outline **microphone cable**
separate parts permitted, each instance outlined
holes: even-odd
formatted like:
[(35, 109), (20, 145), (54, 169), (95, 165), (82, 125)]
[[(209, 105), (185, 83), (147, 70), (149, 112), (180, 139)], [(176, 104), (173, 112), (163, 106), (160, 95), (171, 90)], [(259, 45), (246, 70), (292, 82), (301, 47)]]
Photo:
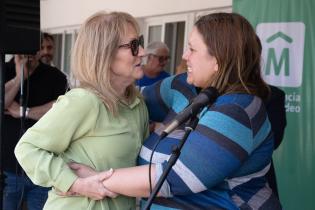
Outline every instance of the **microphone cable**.
[(157, 147), (163, 138), (164, 137), (159, 136), (159, 137), (153, 148), (151, 152), (149, 163), (149, 179), (150, 193), (152, 193), (152, 188), (151, 175), (151, 171), (152, 163), (153, 155)]
[[(164, 135), (162, 134), (165, 132), (162, 132), (159, 136), (157, 141), (154, 145), (152, 150), (151, 153), (149, 161), (149, 181), (150, 195), (152, 192), (152, 182), (151, 175), (152, 177), (151, 172), (152, 164), (153, 156), (157, 147), (161, 141), (163, 139), (168, 136), (168, 134)], [(190, 103), (185, 107), (188, 107), (192, 102), (191, 100)]]

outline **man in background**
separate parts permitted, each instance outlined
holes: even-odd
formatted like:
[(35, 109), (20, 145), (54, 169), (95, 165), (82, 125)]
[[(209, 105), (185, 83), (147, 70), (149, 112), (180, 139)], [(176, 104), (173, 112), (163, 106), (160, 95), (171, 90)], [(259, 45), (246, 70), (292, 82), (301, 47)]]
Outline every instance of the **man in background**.
[(167, 45), (165, 43), (156, 41), (151, 43), (146, 47), (145, 52), (144, 64), (143, 66), (144, 74), (143, 78), (137, 81), (136, 84), (137, 86), (142, 87), (150, 85), (171, 75), (164, 70), (163, 70), (169, 59), (169, 49)]
[(42, 63), (49, 65), (54, 66), (53, 63), (54, 50), (55, 48), (54, 43), (54, 39), (52, 35), (45, 32), (41, 34), (41, 42), (40, 59)]
[[(27, 129), (35, 124), (51, 107), (53, 103), (58, 97), (66, 92), (67, 88), (67, 80), (65, 75), (56, 68), (42, 63), (40, 60), (41, 55), (39, 51), (36, 55), (16, 55), (6, 64), (5, 73), (5, 112), (3, 126), (3, 157), (7, 160), (3, 162), (3, 169), (5, 177), (5, 186), (3, 190), (3, 209), (8, 210), (15, 210), (20, 209), (24, 200), (27, 204), (27, 210), (42, 210), (47, 197), (48, 188), (44, 188), (33, 184), (29, 178), (25, 174), (17, 162), (14, 153), (14, 149), (21, 136)], [(25, 107), (23, 112), (22, 106)]]

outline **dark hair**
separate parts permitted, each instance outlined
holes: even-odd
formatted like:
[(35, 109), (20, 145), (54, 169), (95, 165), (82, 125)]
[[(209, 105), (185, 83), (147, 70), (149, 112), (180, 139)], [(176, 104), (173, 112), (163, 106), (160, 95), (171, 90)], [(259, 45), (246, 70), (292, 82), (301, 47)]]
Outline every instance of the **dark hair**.
[(218, 70), (211, 80), (211, 85), (217, 88), (221, 94), (232, 93), (247, 93), (256, 95), (264, 99), (269, 95), (269, 89), (261, 76), (261, 48), (258, 43), (256, 34), (250, 23), (241, 15), (234, 13), (214, 13), (200, 17), (195, 24), (195, 26), (203, 38), (204, 41), (207, 46), (209, 54), (217, 59), (218, 65)]
[(50, 40), (48, 39), (52, 40), (53, 43), (54, 41), (54, 37), (50, 34), (46, 32), (42, 32), (41, 35), (41, 42), (43, 42), (43, 40)]

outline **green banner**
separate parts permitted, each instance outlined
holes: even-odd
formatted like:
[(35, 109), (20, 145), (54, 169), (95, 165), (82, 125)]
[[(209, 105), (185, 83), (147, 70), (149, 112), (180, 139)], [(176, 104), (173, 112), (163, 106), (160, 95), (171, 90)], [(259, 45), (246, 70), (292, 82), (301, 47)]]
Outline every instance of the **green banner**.
[(240, 13), (251, 22), (261, 40), (263, 47), (262, 55), (263, 61), (262, 75), (267, 83), (280, 87), (286, 94), (286, 101), (285, 105), (287, 117), (287, 125), (283, 142), (275, 152), (273, 156), (275, 163), (277, 179), (281, 203), (286, 210), (311, 210), (315, 209), (315, 143), (314, 135), (315, 125), (315, 115), (313, 110), (315, 91), (315, 22), (315, 0), (233, 0), (233, 12)]

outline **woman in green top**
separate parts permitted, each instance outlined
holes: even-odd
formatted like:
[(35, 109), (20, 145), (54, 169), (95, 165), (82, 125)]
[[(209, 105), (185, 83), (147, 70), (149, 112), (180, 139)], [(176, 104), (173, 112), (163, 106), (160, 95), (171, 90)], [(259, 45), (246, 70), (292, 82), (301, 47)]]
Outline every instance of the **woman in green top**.
[[(66, 192), (71, 188), (84, 185), (84, 179), (78, 178), (66, 164), (72, 161), (88, 165), (98, 171), (135, 166), (137, 157), (143, 140), (148, 134), (148, 115), (144, 102), (134, 85), (135, 80), (139, 79), (144, 75), (140, 65), (144, 51), (142, 47), (143, 38), (139, 36), (139, 28), (134, 18), (127, 13), (115, 12), (109, 13), (99, 12), (89, 18), (83, 25), (79, 33), (71, 55), (71, 69), (75, 78), (79, 83), (78, 87), (71, 90), (65, 95), (60, 97), (49, 112), (24, 134), (16, 147), (15, 152), (17, 159), (27, 174), (35, 184), (47, 187), (52, 187), (45, 205), (44, 209), (49, 210), (72, 210), (86, 209), (101, 210), (120, 210), (135, 209), (135, 199), (130, 197), (120, 195), (115, 198), (100, 199), (97, 195), (91, 199), (86, 197), (78, 196), (67, 197), (59, 195), (58, 191)], [(97, 189), (105, 195), (106, 191), (100, 181), (90, 188)], [(116, 194), (111, 194), (114, 198)]]

